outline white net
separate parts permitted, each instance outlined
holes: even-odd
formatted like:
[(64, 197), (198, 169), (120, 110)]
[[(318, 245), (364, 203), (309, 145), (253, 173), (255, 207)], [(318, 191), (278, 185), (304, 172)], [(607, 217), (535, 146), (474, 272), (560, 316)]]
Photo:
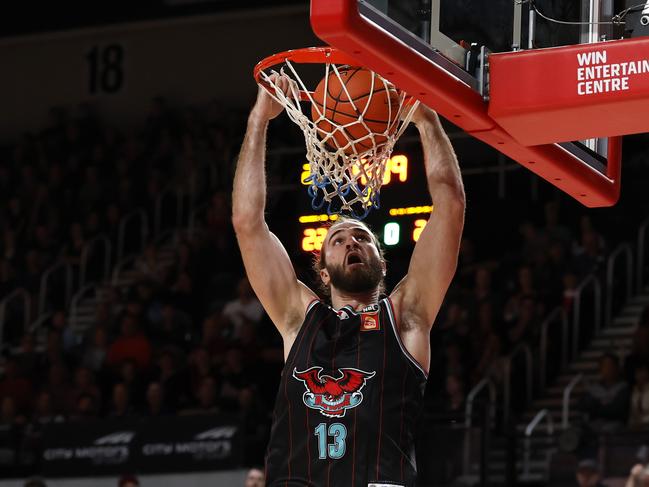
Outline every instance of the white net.
[[(278, 70), (260, 71), (260, 84), (279, 102), (284, 106), (290, 119), (303, 130), (311, 175), (304, 181), (310, 184), (309, 192), (314, 210), (323, 210), (330, 214), (346, 212), (358, 218), (365, 218), (371, 209), (380, 207), (380, 190), (384, 177), (387, 163), (396, 142), (408, 124), (418, 104), (414, 99), (377, 74), (367, 71), (370, 87), (367, 94), (360, 97), (350, 93), (345, 81), (350, 70), (358, 70), (363, 68), (324, 63), (325, 73), (315, 89), (306, 86), (297, 69), (301, 65), (286, 58)], [(273, 74), (288, 78), (290, 87), (285, 93), (278, 89)], [(382, 116), (387, 107), (387, 116), (378, 121), (373, 119), (370, 110), (377, 108), (377, 103), (384, 105)], [(340, 92), (334, 97), (330, 92), (330, 86), (335, 86)], [(341, 114), (340, 106), (345, 106), (347, 111)]]

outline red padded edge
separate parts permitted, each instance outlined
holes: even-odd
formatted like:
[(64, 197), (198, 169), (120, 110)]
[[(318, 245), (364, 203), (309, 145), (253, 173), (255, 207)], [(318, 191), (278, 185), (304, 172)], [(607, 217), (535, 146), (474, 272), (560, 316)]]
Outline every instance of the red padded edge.
[[(534, 145), (636, 133), (649, 132), (649, 73), (623, 75), (627, 64), (620, 67), (620, 63), (645, 62), (649, 59), (649, 38), (641, 38), (518, 52), (493, 54), (489, 59), (491, 85), (489, 107), (489, 115), (523, 145)], [(612, 64), (618, 75), (614, 77), (602, 70), (598, 79), (587, 79), (587, 70), (604, 69), (610, 70)], [(608, 84), (609, 91), (594, 93), (594, 81)]]
[(603, 175), (557, 145), (523, 146), (497, 124), (488, 114), (487, 105), (478, 93), (436, 66), (427, 59), (400, 42), (360, 16), (356, 0), (311, 0), (311, 24), (316, 35), (329, 44), (342, 50), (357, 59), (359, 63), (379, 73), (472, 135), (507, 155), (589, 207), (611, 206), (619, 199), (621, 164), (621, 140), (611, 138), (609, 146), (608, 175)]

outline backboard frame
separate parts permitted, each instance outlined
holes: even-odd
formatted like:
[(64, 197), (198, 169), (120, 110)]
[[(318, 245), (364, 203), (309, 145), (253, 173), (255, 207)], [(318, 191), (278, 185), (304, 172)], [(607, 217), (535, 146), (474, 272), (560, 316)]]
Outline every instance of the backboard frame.
[(488, 115), (488, 105), (478, 91), (479, 82), (471, 75), (410, 32), (393, 28), (387, 18), (376, 15), (378, 11), (362, 0), (311, 0), (311, 24), (316, 35), (329, 44), (345, 52), (363, 65), (377, 72), (473, 136), (490, 145), (572, 196), (587, 207), (611, 206), (618, 201), (620, 189), (621, 161), (621, 136), (608, 139), (607, 161), (605, 169), (599, 158), (573, 143), (551, 144), (526, 147), (516, 141)]

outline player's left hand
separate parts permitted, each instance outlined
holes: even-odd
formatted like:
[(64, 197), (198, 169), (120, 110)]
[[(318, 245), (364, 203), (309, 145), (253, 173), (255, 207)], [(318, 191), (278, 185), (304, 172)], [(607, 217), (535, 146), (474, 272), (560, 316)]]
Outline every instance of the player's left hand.
[[(271, 120), (277, 117), (284, 109), (283, 105), (274, 99), (266, 89), (260, 86), (258, 90), (257, 100), (252, 111), (253, 115), (265, 121)], [(269, 77), (271, 88), (276, 87), (276, 92), (280, 91), (285, 94), (288, 92), (290, 85), (290, 81), (287, 76), (274, 73)]]

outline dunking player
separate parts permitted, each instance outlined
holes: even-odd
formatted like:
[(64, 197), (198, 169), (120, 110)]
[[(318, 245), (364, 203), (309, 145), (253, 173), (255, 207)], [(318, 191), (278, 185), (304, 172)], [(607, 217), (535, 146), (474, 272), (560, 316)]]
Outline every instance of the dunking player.
[[(420, 409), (430, 361), (429, 332), (456, 269), (459, 244), (464, 223), (465, 196), (456, 157), (435, 113), (422, 105), (413, 119), (421, 135), (428, 185), (435, 209), (415, 247), (407, 274), (387, 298), (380, 299), (386, 267), (377, 239), (363, 222), (343, 218), (330, 227), (319, 256), (318, 273), (330, 296), (330, 305), (318, 299), (314, 292), (298, 280), (286, 251), (276, 236), (269, 231), (264, 219), (266, 188), (264, 165), (267, 125), (283, 108), (261, 89), (249, 120), (236, 171), (233, 196), (233, 221), (248, 277), (263, 306), (283, 337), (285, 364), (276, 401), (272, 431), (265, 463), (268, 486), (414, 486), (416, 475), (414, 450), (415, 422)], [(278, 86), (286, 91), (288, 81), (280, 78)]]

